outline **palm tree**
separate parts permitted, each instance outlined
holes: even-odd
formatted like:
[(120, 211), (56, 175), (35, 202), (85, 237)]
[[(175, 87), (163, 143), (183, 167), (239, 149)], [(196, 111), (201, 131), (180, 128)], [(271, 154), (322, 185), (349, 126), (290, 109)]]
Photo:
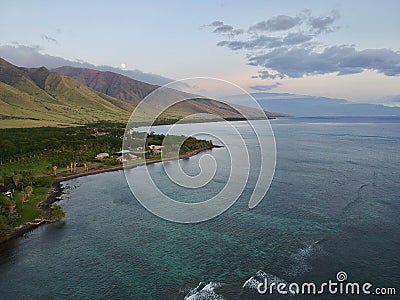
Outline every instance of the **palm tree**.
[(27, 186), (25, 189), (25, 191), (28, 197), (28, 202), (30, 199), (30, 197), (33, 192), (33, 190), (32, 186)]
[(23, 183), (22, 182), (23, 178), (21, 174), (16, 174), (12, 177), (13, 179), (13, 181), (16, 187), (18, 188), (19, 185)]
[(56, 176), (57, 166), (56, 165), (52, 167), (54, 174), (54, 176)]
[(22, 192), (19, 194), (19, 198), (21, 202), (21, 206), (22, 210), (24, 208), (24, 204), (26, 197), (25, 193), (23, 192)]

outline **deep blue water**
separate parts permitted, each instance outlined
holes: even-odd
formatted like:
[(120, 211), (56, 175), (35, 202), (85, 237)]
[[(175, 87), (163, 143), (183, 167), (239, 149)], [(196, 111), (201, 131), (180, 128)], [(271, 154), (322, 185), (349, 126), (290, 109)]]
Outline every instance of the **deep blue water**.
[[(400, 170), (400, 118), (293, 118), (272, 121), (277, 145), (277, 165), (274, 179), (266, 196), (255, 209), (248, 210), (248, 199), (257, 177), (253, 172), (243, 194), (233, 206), (217, 218), (199, 224), (177, 224), (156, 217), (143, 208), (132, 196), (122, 171), (101, 174), (75, 179), (64, 183), (65, 191), (61, 204), (67, 215), (62, 222), (46, 225), (0, 248), (0, 299), (46, 299), (65, 298), (88, 299), (182, 299), (186, 297), (192, 299), (252, 299), (258, 296), (254, 289), (242, 288), (243, 284), (258, 272), (260, 276), (275, 276), (288, 282), (312, 282), (320, 283), (335, 279), (337, 271), (345, 271), (352, 282), (370, 282), (379, 287), (396, 287), (400, 293)], [(226, 181), (227, 149), (221, 148), (205, 152), (185, 160), (168, 162), (168, 168), (177, 168), (179, 163), (189, 173), (198, 173), (198, 161), (202, 155), (211, 154), (221, 166), (210, 186), (199, 192), (179, 189), (167, 180), (161, 163), (149, 166), (151, 173), (165, 193), (190, 201), (201, 201), (218, 192)], [(219, 127), (223, 135), (224, 127), (216, 122), (192, 125), (183, 125), (182, 132), (186, 134), (188, 126), (196, 126), (207, 131), (207, 126)], [(197, 295), (193, 290), (200, 282), (214, 282)], [(251, 149), (257, 150), (249, 132), (246, 141)], [(140, 168), (128, 170), (130, 176), (139, 178)], [(248, 129), (242, 121), (235, 125), (245, 134)], [(256, 170), (257, 162), (254, 154), (251, 161)], [(159, 127), (158, 132), (164, 132), (166, 127)], [(271, 297), (263, 294), (260, 299)], [(364, 299), (360, 296), (353, 299)]]

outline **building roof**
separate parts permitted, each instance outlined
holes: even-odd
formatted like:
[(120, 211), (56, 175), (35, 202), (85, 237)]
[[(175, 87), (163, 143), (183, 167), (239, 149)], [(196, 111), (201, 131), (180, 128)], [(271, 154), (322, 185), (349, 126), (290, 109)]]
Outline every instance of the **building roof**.
[(155, 145), (150, 145), (149, 148), (153, 150), (160, 150), (165, 146)]
[(96, 155), (96, 158), (102, 158), (109, 157), (109, 154), (107, 153), (100, 153)]

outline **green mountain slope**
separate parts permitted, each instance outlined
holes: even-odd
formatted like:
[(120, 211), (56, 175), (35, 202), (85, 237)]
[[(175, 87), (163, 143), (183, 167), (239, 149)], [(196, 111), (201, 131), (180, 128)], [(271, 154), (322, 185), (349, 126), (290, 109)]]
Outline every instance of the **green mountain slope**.
[[(0, 128), (11, 127), (66, 126), (76, 126), (101, 121), (127, 122), (136, 105), (146, 96), (159, 87), (134, 80), (128, 77), (110, 72), (104, 72), (92, 70), (67, 67), (59, 68), (56, 73), (43, 67), (39, 68), (27, 68), (17, 67), (0, 58)], [(172, 103), (173, 99), (182, 99), (182, 95), (190, 99), (171, 107), (161, 115), (160, 119), (174, 120), (198, 113), (205, 113), (212, 114), (225, 118), (241, 118), (240, 114), (233, 108), (223, 103), (171, 89), (163, 89), (159, 96), (160, 100), (167, 104)], [(145, 113), (133, 122), (141, 122), (149, 113), (157, 111), (157, 105), (153, 107), (147, 107)], [(256, 118), (264, 113), (250, 108), (244, 108), (248, 113)]]
[[(105, 94), (137, 104), (149, 94), (160, 87), (153, 85), (138, 81), (126, 76), (112, 72), (66, 66), (52, 70), (67, 76), (68, 76), (97, 91)], [(180, 99), (184, 96), (193, 99), (175, 105), (162, 114), (162, 118), (171, 118), (184, 117), (191, 114), (200, 113), (208, 113), (217, 115), (221, 117), (230, 118), (240, 118), (241, 116), (231, 107), (223, 103), (172, 89), (163, 89), (159, 96), (160, 100), (166, 103), (173, 99)], [(245, 110), (254, 115), (260, 115), (260, 112), (255, 110), (246, 108)], [(265, 112), (271, 116), (277, 116), (273, 113)]]
[(103, 120), (125, 122), (134, 108), (134, 104), (99, 93), (76, 81), (70, 78), (54, 72), (51, 72), (45, 68), (36, 68), (32, 69), (18, 68), (1, 59), (0, 60), (0, 127), (9, 127), (61, 126), (78, 125)]

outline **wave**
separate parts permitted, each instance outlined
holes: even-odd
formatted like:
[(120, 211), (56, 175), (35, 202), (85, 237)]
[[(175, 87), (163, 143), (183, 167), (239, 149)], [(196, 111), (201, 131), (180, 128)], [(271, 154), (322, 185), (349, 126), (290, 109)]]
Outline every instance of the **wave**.
[[(255, 289), (261, 284), (265, 284), (266, 280), (269, 286), (270, 285), (274, 282), (273, 290), (276, 290), (277, 285), (280, 283), (284, 283), (287, 288), (288, 284), (289, 283), (273, 274), (270, 274), (260, 270), (256, 274), (245, 281), (242, 287), (242, 288)], [(287, 291), (290, 293), (289, 289)]]
[(196, 288), (190, 290), (188, 294), (186, 295), (184, 299), (187, 300), (225, 300), (222, 296), (217, 294), (214, 290), (219, 287), (223, 286), (223, 284), (222, 283), (214, 282), (210, 282), (207, 284), (200, 282)]
[(312, 267), (310, 261), (310, 259), (319, 255), (323, 253), (322, 243), (328, 238), (326, 238), (319, 240), (307, 245), (303, 248), (301, 248), (295, 253), (290, 256), (294, 264), (287, 270), (287, 275), (292, 276), (298, 276), (310, 271), (311, 271)]

